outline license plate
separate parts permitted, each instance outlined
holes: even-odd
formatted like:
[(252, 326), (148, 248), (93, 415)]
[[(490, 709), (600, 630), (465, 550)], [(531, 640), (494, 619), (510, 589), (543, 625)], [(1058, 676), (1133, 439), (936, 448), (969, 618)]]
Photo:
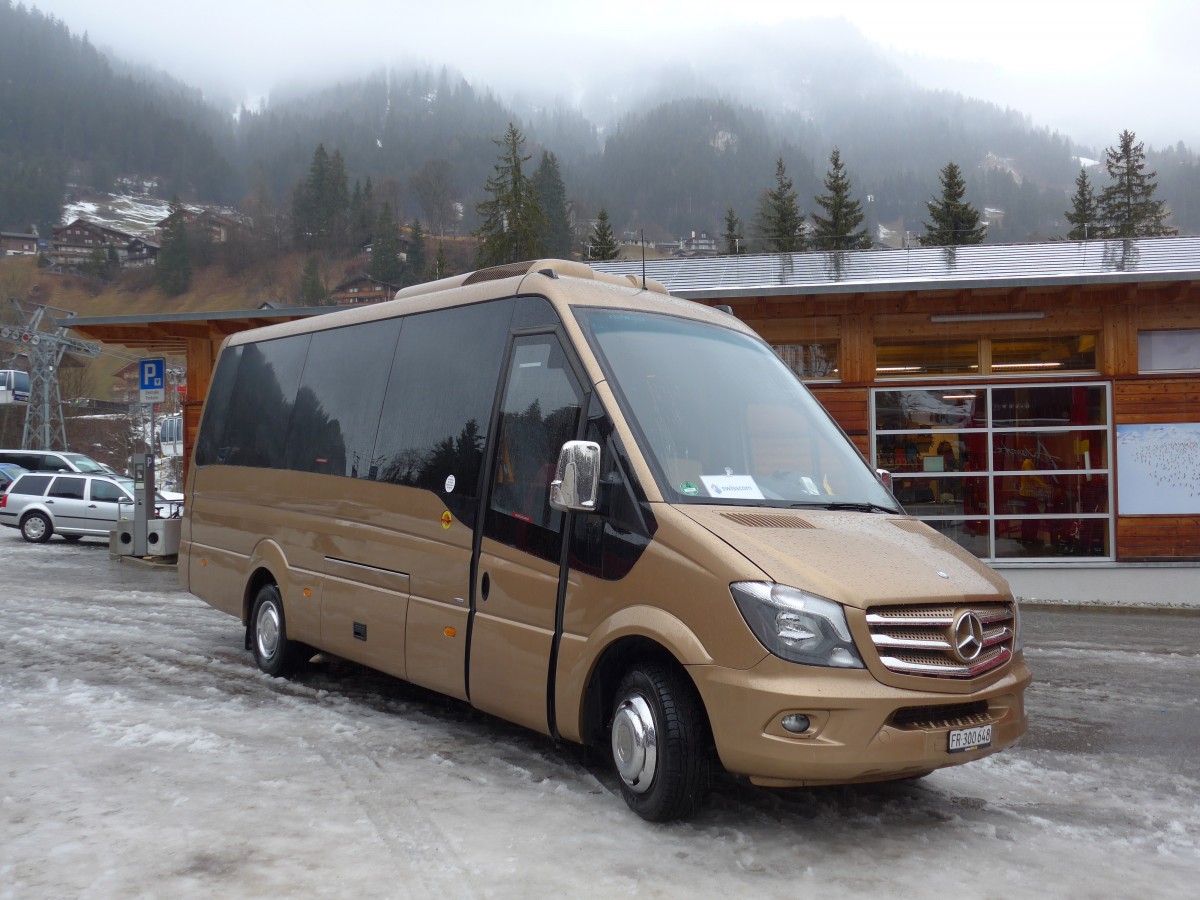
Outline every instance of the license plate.
[(953, 730), (949, 732), (948, 745), (948, 752), (954, 753), (989, 747), (992, 741), (992, 724), (970, 728)]

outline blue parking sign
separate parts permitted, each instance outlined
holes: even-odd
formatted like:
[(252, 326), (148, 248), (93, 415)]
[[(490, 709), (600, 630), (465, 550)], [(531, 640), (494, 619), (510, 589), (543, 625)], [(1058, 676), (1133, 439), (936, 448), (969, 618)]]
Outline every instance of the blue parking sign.
[(141, 359), (139, 366), (139, 385), (140, 401), (145, 404), (165, 402), (165, 378), (166, 374), (165, 363), (165, 358)]

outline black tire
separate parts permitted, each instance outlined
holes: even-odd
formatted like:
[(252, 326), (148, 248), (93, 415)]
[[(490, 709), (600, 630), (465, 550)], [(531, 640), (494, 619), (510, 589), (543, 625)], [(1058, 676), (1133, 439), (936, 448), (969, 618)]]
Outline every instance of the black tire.
[(260, 588), (253, 604), (248, 630), (249, 644), (258, 667), (269, 676), (285, 678), (293, 674), (304, 660), (304, 647), (288, 639), (283, 604), (278, 587), (274, 584), (268, 584)]
[(82, 537), (81, 535), (62, 535), (64, 540), (69, 543), (76, 543), (80, 541)]
[(688, 818), (698, 811), (709, 791), (713, 753), (707, 720), (699, 697), (687, 676), (676, 668), (657, 663), (642, 663), (630, 669), (620, 683), (614, 703), (610, 729), (611, 755), (625, 801), (632, 810), (647, 821), (662, 822)]
[(31, 512), (21, 520), (20, 527), (22, 536), (28, 543), (45, 543), (54, 534), (52, 525), (48, 517), (41, 512)]

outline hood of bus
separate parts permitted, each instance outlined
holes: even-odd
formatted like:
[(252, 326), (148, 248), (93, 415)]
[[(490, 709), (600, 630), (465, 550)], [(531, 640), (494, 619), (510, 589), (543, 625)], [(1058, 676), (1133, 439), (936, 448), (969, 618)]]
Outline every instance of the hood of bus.
[(675, 508), (743, 554), (776, 583), (790, 585), (858, 609), (884, 604), (1006, 599), (1012, 595), (1004, 579), (953, 542), (926, 525), (909, 517), (874, 513), (723, 506), (680, 506)]

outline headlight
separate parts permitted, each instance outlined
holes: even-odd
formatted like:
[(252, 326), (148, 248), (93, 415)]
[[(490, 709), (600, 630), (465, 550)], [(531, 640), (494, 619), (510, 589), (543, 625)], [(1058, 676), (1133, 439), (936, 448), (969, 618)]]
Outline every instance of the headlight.
[(801, 664), (846, 668), (863, 668), (864, 664), (856, 649), (841, 605), (788, 586), (762, 582), (738, 582), (730, 585), (732, 595), (747, 624), (766, 649), (778, 657)]
[(1014, 621), (1014, 636), (1013, 649), (1014, 653), (1023, 650), (1023, 640), (1022, 625), (1019, 601), (1014, 597), (1013, 601)]

